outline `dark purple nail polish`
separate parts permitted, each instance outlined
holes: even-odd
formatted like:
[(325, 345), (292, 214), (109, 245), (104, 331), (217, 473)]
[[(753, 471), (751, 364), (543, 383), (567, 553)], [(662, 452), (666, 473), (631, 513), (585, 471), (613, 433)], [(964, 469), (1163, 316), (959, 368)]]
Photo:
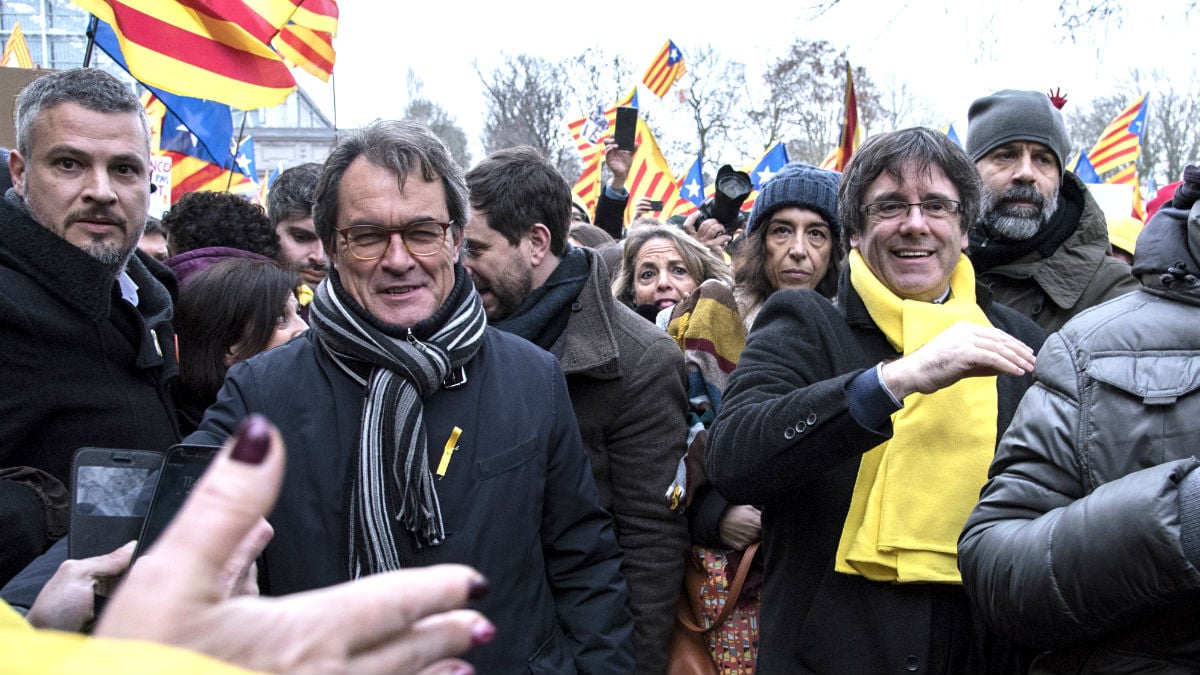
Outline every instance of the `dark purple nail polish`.
[(486, 596), (490, 587), (486, 578), (478, 577), (470, 582), (468, 589), (468, 598), (472, 600), (477, 600)]
[(472, 625), (471, 630), (472, 646), (478, 646), (486, 644), (492, 641), (495, 635), (495, 628), (493, 624), (486, 620), (480, 620)]
[(270, 426), (265, 417), (253, 413), (243, 423), (237, 434), (231, 457), (237, 461), (253, 465), (259, 465), (266, 456), (270, 447)]

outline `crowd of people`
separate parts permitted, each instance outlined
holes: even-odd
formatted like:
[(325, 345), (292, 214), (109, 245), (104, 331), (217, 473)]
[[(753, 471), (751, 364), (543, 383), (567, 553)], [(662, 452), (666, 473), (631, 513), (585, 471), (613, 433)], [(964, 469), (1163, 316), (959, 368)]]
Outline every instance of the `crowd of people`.
[[(413, 121), (379, 121), (341, 135), (324, 163), (293, 166), (274, 182), (265, 209), (228, 193), (187, 193), (159, 220), (148, 217), (150, 127), (130, 88), (98, 69), (70, 69), (41, 76), (18, 95), (10, 188), (0, 210), (0, 476), (0, 641), (13, 672), (560, 673), (683, 675), (680, 630), (700, 635), (704, 666), (685, 675), (832, 673), (1200, 673), (1200, 459), (1200, 346), (1187, 326), (1200, 317), (1200, 169), (1190, 168), (1143, 227), (1106, 217), (1084, 183), (1063, 168), (1072, 146), (1060, 113), (1043, 93), (1002, 90), (972, 103), (965, 150), (941, 132), (915, 127), (868, 137), (842, 173), (791, 162), (761, 187), (750, 211), (729, 224), (699, 214), (663, 221), (624, 190), (635, 151), (605, 144), (609, 180), (591, 213), (552, 164), (529, 146), (499, 150), (465, 171), (429, 129)], [(179, 442), (222, 448), (165, 534), (136, 562), (132, 543), (97, 557), (71, 558), (72, 460), (79, 447), (164, 451)]]

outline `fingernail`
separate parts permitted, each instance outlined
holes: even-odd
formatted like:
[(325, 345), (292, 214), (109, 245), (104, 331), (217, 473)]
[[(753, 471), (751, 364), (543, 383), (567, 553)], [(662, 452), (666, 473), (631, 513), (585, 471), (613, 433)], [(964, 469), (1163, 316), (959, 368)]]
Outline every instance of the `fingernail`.
[(455, 667), (452, 671), (453, 675), (475, 675), (476, 671), (473, 667), (467, 664), (463, 664)]
[(495, 635), (495, 628), (493, 624), (485, 619), (481, 619), (472, 625), (471, 630), (472, 646), (479, 646), (491, 642)]
[(490, 588), (489, 584), (486, 578), (482, 577), (478, 577), (470, 582), (468, 589), (468, 598), (472, 600), (477, 600), (486, 596)]
[(236, 441), (231, 455), (232, 459), (246, 464), (257, 465), (261, 463), (268, 453), (270, 444), (270, 426), (266, 419), (260, 415), (251, 414), (243, 423), (236, 435)]

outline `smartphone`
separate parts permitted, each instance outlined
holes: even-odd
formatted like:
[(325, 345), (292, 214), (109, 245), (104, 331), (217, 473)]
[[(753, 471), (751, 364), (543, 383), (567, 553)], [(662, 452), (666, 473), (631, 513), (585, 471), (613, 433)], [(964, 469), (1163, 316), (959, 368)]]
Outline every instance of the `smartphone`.
[(649, 204), (650, 210), (654, 212), (661, 212), (664, 206), (664, 202), (660, 200), (650, 200)]
[(163, 460), (163, 454), (156, 451), (85, 447), (75, 451), (72, 467), (72, 504), (68, 551), (69, 558), (78, 559), (107, 554), (138, 537), (156, 486)]
[(138, 541), (135, 559), (151, 547), (183, 505), (195, 485), (208, 467), (220, 448), (216, 446), (179, 444), (170, 448), (162, 464), (162, 469)]
[(634, 151), (636, 146), (635, 140), (638, 114), (638, 108), (622, 106), (617, 108), (614, 138), (619, 149)]

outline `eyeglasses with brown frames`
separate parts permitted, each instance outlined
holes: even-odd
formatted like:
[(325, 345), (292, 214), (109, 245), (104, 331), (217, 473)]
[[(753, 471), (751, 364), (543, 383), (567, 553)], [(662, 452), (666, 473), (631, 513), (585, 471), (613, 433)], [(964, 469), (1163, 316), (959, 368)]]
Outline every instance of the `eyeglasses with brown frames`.
[(356, 258), (363, 261), (372, 261), (382, 258), (386, 253), (394, 235), (398, 233), (405, 248), (410, 255), (422, 257), (434, 255), (443, 249), (447, 231), (453, 223), (430, 221), (421, 221), (401, 228), (393, 229), (372, 225), (358, 225), (336, 229), (346, 244), (350, 253)]

